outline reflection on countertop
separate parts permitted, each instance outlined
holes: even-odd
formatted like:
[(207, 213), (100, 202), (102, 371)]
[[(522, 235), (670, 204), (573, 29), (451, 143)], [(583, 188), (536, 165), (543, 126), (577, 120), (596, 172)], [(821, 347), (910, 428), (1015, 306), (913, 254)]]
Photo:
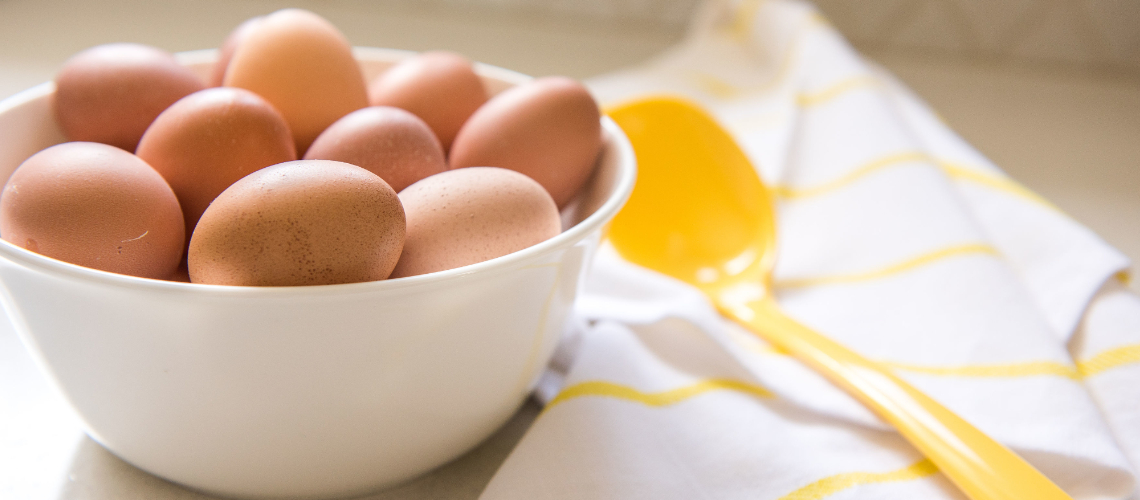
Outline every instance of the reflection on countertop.
[[(128, 464), (109, 452), (90, 438), (83, 435), (76, 446), (68, 468), (63, 472), (57, 500), (101, 500), (135, 498), (144, 498), (150, 500), (214, 500), (216, 497), (194, 491), (151, 475)], [(405, 500), (431, 498), (476, 499), (499, 466), (538, 414), (540, 407), (532, 400), (528, 400), (507, 424), (481, 445), (457, 459), (419, 478), (376, 494), (360, 497), (359, 500)]]

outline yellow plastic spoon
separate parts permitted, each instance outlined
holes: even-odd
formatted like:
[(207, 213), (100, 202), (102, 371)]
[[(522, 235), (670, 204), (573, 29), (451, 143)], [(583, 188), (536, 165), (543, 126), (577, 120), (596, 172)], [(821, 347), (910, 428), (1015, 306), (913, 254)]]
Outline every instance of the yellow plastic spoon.
[(771, 195), (733, 139), (698, 106), (677, 98), (649, 98), (609, 109), (607, 114), (625, 131), (636, 153), (639, 173), (631, 198), (611, 224), (608, 235), (614, 247), (625, 259), (690, 283), (705, 292), (722, 313), (773, 344), (787, 350), (852, 394), (892, 425), (973, 500), (1072, 500), (1070, 496), (1020, 457), (887, 370), (783, 314), (771, 291), (771, 273), (775, 260), (776, 226)]

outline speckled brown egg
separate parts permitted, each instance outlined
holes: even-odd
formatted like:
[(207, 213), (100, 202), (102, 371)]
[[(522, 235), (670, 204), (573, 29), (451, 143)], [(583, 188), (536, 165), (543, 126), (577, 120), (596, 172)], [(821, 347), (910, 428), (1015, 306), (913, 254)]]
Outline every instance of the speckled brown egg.
[(383, 106), (374, 106), (355, 111), (337, 121), (322, 133), (311, 146), (305, 155), (305, 159), (319, 159), (341, 161), (362, 167), (380, 176), (397, 192), (419, 180), (446, 170), (447, 166), (443, 150), (438, 140), (424, 121), (409, 112), (398, 108)]
[(526, 176), (510, 170), (491, 167), (474, 167), (449, 171), (426, 178), (410, 186), (399, 194), (407, 216), (407, 235), (402, 256), (392, 274), (393, 278), (423, 274), (455, 268), (496, 258), (537, 244), (560, 233), (559, 212), (550, 196), (538, 183)]
[(433, 51), (419, 54), (401, 62), (374, 79), (368, 88), (371, 105), (395, 106), (409, 111), (423, 119), (431, 128), (440, 140), (445, 151), (449, 149), (456, 135), (464, 123), (488, 98), (482, 81), (475, 73), (470, 61), (460, 55), (444, 51)]
[(190, 279), (194, 283), (251, 286), (284, 286), (333, 284), (380, 280), (388, 277), (400, 255), (405, 233), (405, 217), (397, 195), (381, 178), (362, 168), (342, 162), (319, 160), (298, 160), (268, 167), (247, 176), (232, 185), (216, 198), (202, 216), (191, 238), (188, 257)]
[(143, 45), (123, 43), (97, 46), (79, 53), (68, 60), (55, 78), (56, 89), (54, 104), (55, 115), (66, 137), (72, 141), (87, 141), (105, 143), (134, 153), (139, 140), (150, 123), (166, 108), (184, 96), (205, 88), (204, 82), (186, 68), (178, 64), (172, 55), (159, 49)]
[(244, 21), (231, 32), (224, 41), (218, 52), (218, 57), (212, 68), (210, 78), (208, 82), (210, 86), (216, 87), (223, 85), (226, 70), (237, 48), (244, 40), (254, 25), (262, 20), (264, 16), (258, 16)]
[(159, 174), (141, 159), (121, 149), (100, 143), (72, 142), (47, 148), (24, 161), (9, 179), (0, 198), (0, 235), (7, 241), (42, 255), (94, 269), (148, 278), (165, 279), (174, 274), (181, 259), (184, 239), (183, 218), (175, 195)]
[(299, 158), (309, 146), (324, 129), (348, 113), (369, 106), (363, 75), (352, 54), (349, 42), (330, 22), (311, 12), (298, 9), (286, 9), (270, 14), (252, 26), (236, 49), (226, 71), (224, 85), (245, 88), (262, 96), (283, 114), (293, 134)]
[(449, 156), (450, 167), (495, 166), (525, 173), (546, 188), (560, 208), (565, 206), (577, 193), (589, 178), (602, 147), (600, 115), (597, 105), (585, 87), (571, 79), (563, 77), (544, 77), (525, 83), (498, 94), (472, 115), (457, 135)]
[(221, 87), (199, 91), (178, 101), (160, 115), (146, 132), (139, 145), (137, 154), (163, 176), (177, 195), (185, 216), (186, 234), (192, 234), (194, 226), (209, 204), (229, 186), (243, 177), (264, 167), (297, 159), (291, 134), (282, 115), (265, 100), (249, 91), (237, 88)]

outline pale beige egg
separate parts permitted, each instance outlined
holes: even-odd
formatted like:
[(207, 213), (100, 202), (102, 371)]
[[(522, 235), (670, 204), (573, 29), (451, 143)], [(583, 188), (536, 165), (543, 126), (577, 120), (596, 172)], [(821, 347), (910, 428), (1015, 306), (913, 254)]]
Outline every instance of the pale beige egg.
[(399, 194), (407, 219), (407, 235), (400, 260), (392, 274), (392, 278), (418, 275), (460, 267), (496, 258), (533, 246), (560, 233), (559, 212), (550, 196), (537, 182), (522, 174), (509, 170), (491, 167), (473, 167), (449, 171), (426, 178), (408, 187)]
[(438, 137), (445, 151), (449, 149), (456, 135), (465, 122), (488, 98), (484, 85), (473, 69), (471, 62), (461, 55), (444, 51), (433, 51), (419, 54), (403, 61), (383, 73), (371, 82), (368, 89), (370, 104), (380, 106), (395, 106), (409, 111), (423, 119)]
[(233, 55), (237, 48), (244, 40), (251, 30), (254, 25), (262, 20), (264, 16), (258, 16), (244, 21), (231, 32), (224, 41), (218, 52), (218, 57), (211, 70), (211, 74), (208, 82), (210, 86), (219, 86), (223, 85), (225, 74)]
[(345, 115), (368, 105), (367, 93), (362, 73), (353, 56), (350, 44), (335, 26), (314, 13), (298, 9), (285, 9), (266, 16), (252, 25), (241, 39), (225, 72), (224, 85), (243, 88), (254, 92), (266, 99), (283, 114), (292, 132), (299, 157), (304, 155), (309, 146), (324, 129)]

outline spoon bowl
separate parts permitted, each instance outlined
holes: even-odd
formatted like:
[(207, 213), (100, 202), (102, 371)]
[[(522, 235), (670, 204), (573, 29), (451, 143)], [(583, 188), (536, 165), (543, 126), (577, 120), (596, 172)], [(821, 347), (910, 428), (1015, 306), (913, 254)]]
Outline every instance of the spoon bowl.
[[(710, 127), (688, 127), (683, 138), (667, 132), (683, 132), (678, 128), (663, 127), (679, 117), (672, 100), (668, 105), (634, 105), (611, 111), (629, 136), (643, 143), (635, 149), (639, 163), (651, 165), (654, 170), (640, 174), (630, 201), (611, 223), (610, 239), (623, 255), (630, 260), (700, 287), (708, 293), (728, 285), (757, 284), (767, 288), (775, 257), (776, 230), (771, 195), (752, 170), (750, 162), (723, 131)], [(675, 140), (685, 140), (685, 147), (679, 147)]]
[(777, 230), (772, 197), (746, 156), (723, 128), (698, 106), (678, 98), (660, 97), (636, 101), (607, 110), (610, 117), (624, 130), (634, 149), (639, 168), (638, 179), (627, 205), (612, 221), (608, 237), (620, 255), (632, 262), (680, 279), (701, 289), (723, 314), (776, 346), (790, 352), (855, 397), (888, 421), (972, 500), (1072, 500), (1069, 496), (1024, 460), (888, 370), (784, 315), (772, 292), (771, 279), (775, 256)]

